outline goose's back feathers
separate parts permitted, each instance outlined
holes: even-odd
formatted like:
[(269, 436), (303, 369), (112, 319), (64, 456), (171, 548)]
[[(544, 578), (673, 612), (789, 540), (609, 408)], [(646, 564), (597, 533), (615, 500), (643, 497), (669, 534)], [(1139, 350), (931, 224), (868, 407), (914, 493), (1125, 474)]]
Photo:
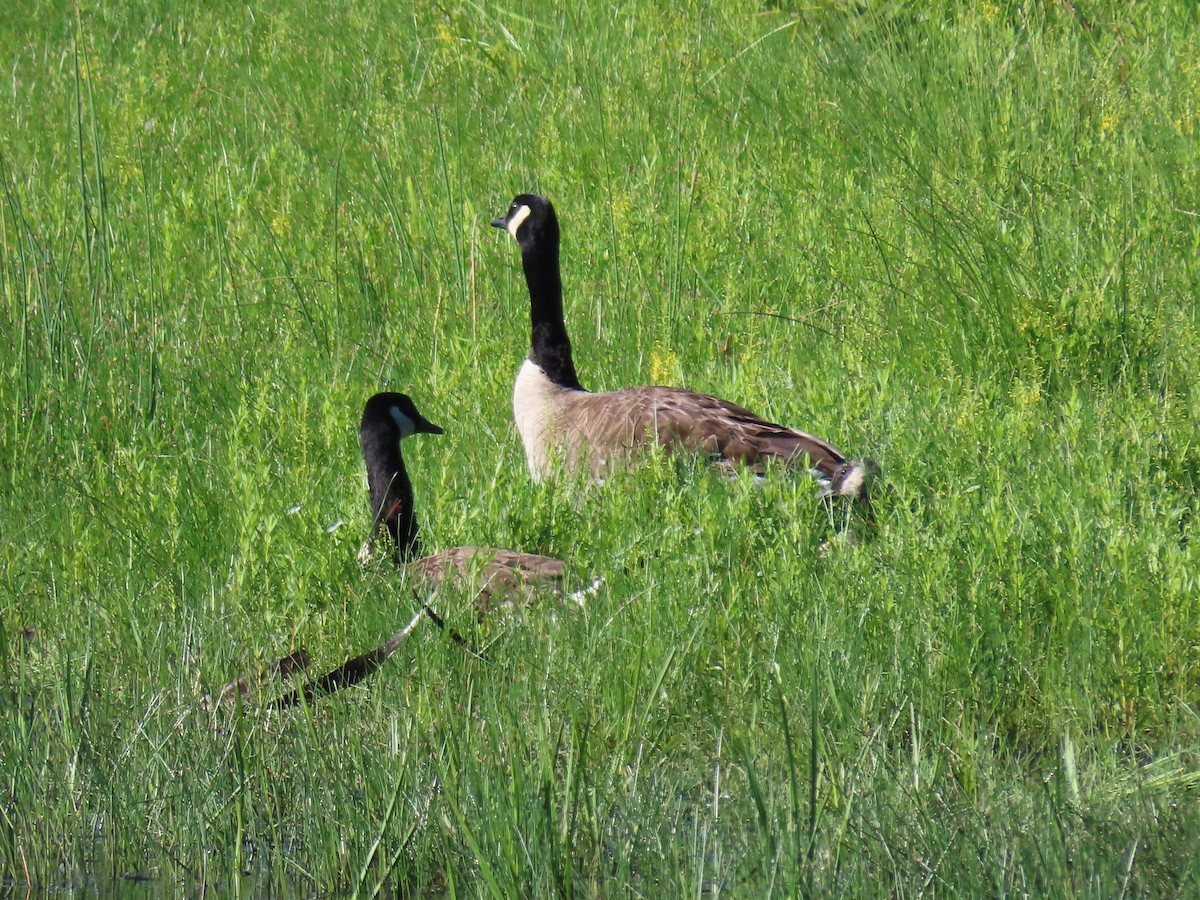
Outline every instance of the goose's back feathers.
[(594, 476), (602, 476), (619, 461), (654, 443), (666, 450), (687, 449), (707, 455), (724, 464), (759, 467), (769, 459), (815, 469), (823, 479), (831, 479), (848, 460), (836, 447), (806, 432), (772, 423), (727, 400), (679, 388), (648, 386), (596, 393), (558, 386), (531, 361), (524, 362), (514, 393), (515, 417), (535, 480), (547, 476), (557, 460), (569, 467), (587, 466)]
[(463, 583), (466, 579), (473, 578), (472, 587), (479, 585), (475, 605), (480, 613), (485, 613), (497, 602), (526, 599), (541, 584), (562, 581), (565, 575), (565, 564), (557, 559), (518, 551), (468, 546), (458, 546), (424, 557), (412, 564), (411, 569), (434, 587), (447, 583)]
[(646, 386), (599, 393), (575, 392), (561, 401), (562, 418), (573, 441), (620, 457), (652, 441), (668, 451), (681, 448), (707, 454), (715, 459), (755, 466), (769, 459), (812, 466), (830, 475), (846, 458), (831, 445), (807, 433), (771, 423), (739, 405), (711, 396), (677, 388)]

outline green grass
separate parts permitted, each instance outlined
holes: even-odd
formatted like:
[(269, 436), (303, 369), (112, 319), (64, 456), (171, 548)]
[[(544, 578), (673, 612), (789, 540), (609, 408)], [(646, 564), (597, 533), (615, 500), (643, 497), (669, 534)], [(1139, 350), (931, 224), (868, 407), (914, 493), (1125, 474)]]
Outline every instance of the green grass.
[[(521, 0), (410, 11), (402, 4), (18, 4), (0, 14), (0, 324), (0, 872), (8, 884), (79, 885), (137, 874), (183, 892), (554, 895), (1191, 894), (1200, 882), (1200, 564), (1194, 540), (1200, 478), (1200, 208), (1200, 22), (1189, 4), (830, 3), (561, 5)], [(547, 193), (563, 218), (568, 317), (584, 384), (597, 389), (657, 380), (717, 393), (882, 462), (876, 538), (822, 553), (827, 530), (809, 483), (723, 481), (689, 459), (649, 465), (604, 485), (531, 485), (510, 415), (510, 387), (529, 335), (517, 250), (486, 223), (523, 190)], [(420, 628), (372, 682), (295, 712), (199, 708), (202, 694), (303, 646), (323, 672), (402, 627), (416, 606), (402, 575), (355, 561), (370, 522), (355, 431), (363, 400), (377, 389), (406, 390), (447, 435), (405, 444), (428, 547), (487, 542), (565, 557), (582, 585), (602, 573), (606, 584), (582, 611), (545, 605), (477, 624), (464, 594), (436, 598), (454, 626), (488, 648), (488, 662), (474, 660), (433, 628)]]

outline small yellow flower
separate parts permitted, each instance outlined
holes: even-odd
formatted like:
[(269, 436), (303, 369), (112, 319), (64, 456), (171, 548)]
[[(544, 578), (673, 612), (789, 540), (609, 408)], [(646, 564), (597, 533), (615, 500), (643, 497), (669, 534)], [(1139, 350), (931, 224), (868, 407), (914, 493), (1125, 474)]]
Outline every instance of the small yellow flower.
[(142, 174), (140, 167), (131, 162), (125, 161), (120, 161), (117, 167), (118, 180), (122, 186), (126, 186), (132, 181), (136, 183), (141, 180)]
[(1115, 131), (1119, 123), (1116, 115), (1112, 113), (1106, 113), (1102, 116), (1100, 128), (1101, 135), (1105, 135)]
[(980, 6), (980, 11), (985, 21), (991, 23), (996, 21), (1000, 13), (1000, 8), (996, 3), (984, 2)]
[(1035, 406), (1039, 403), (1041, 396), (1040, 385), (1036, 382), (1026, 382), (1022, 380), (1015, 381), (1013, 392), (1015, 405), (1019, 408), (1027, 408)]
[(678, 356), (668, 348), (657, 348), (652, 352), (651, 361), (651, 384), (666, 384), (675, 379), (679, 364)]
[(78, 60), (78, 73), (81, 82), (87, 82), (94, 79), (97, 74), (95, 64), (91, 62), (90, 58), (80, 53)]

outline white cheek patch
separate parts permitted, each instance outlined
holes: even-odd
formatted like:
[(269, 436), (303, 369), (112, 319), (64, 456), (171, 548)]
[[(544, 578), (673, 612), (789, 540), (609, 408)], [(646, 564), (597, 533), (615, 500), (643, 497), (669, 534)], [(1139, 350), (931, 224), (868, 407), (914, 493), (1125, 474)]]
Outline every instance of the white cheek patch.
[(510, 216), (506, 224), (506, 229), (515, 239), (519, 228), (531, 213), (531, 208), (527, 205), (523, 204), (517, 211)]
[(397, 407), (393, 405), (389, 411), (399, 427), (402, 439), (410, 436), (416, 433), (416, 425), (414, 421)]

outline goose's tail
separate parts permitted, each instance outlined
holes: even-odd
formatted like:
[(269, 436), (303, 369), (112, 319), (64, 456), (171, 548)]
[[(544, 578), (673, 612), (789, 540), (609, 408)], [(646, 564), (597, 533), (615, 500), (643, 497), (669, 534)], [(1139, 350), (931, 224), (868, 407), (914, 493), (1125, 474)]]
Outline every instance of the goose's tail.
[(814, 473), (820, 485), (823, 498), (847, 497), (856, 500), (867, 500), (873, 483), (881, 473), (881, 467), (871, 458), (860, 458), (848, 460), (842, 463), (830, 474), (818, 471)]

